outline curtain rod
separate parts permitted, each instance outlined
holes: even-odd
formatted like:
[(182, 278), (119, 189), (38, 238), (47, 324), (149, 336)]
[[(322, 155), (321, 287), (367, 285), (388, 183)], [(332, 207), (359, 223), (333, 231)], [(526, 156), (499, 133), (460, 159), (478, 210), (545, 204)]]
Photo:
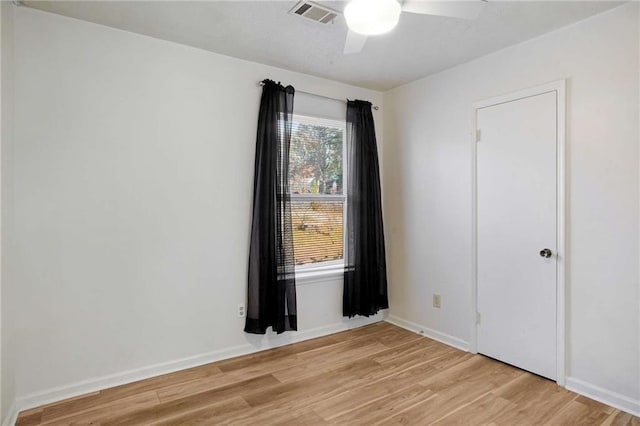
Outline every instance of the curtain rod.
[[(312, 96), (328, 99), (338, 101), (345, 103), (347, 102), (343, 99), (336, 98), (309, 92), (304, 91), (296, 89), (296, 92), (303, 93)], [(261, 81), (257, 82), (257, 86), (262, 86), (265, 84)], [(379, 110), (379, 106), (375, 105), (371, 107), (375, 110)]]

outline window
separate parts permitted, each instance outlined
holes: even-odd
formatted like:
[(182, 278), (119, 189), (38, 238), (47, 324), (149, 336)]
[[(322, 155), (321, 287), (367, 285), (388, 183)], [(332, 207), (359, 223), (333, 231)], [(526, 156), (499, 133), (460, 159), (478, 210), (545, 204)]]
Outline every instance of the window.
[(343, 190), (346, 176), (344, 162), (344, 150), (345, 122), (298, 115), (293, 116), (290, 152), (289, 176), (295, 261), (297, 269), (303, 271), (339, 268), (343, 267), (345, 212), (345, 194)]

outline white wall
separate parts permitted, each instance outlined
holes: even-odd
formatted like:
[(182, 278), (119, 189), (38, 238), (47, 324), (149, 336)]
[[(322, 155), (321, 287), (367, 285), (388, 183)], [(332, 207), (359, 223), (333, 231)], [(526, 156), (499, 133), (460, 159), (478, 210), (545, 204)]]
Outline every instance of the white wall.
[[(463, 343), (469, 341), (471, 329), (470, 257), (471, 253), (471, 171), (470, 128), (471, 106), (474, 101), (565, 78), (568, 84), (567, 131), (568, 255), (568, 385), (596, 395), (597, 391), (628, 409), (640, 411), (639, 328), (639, 207), (639, 121), (639, 4), (632, 3), (571, 26), (387, 92), (384, 97), (386, 225), (389, 232), (391, 314)], [(442, 294), (442, 308), (438, 310), (431, 307), (432, 293)]]
[(13, 355), (10, 335), (5, 329), (9, 323), (8, 316), (13, 308), (8, 302), (11, 298), (11, 292), (13, 288), (7, 266), (7, 250), (5, 250), (9, 234), (6, 230), (10, 216), (9, 201), (11, 192), (7, 173), (10, 169), (7, 165), (7, 161), (10, 156), (13, 137), (13, 92), (14, 40), (13, 36), (14, 16), (14, 7), (12, 3), (2, 1), (0, 5), (0, 132), (1, 207), (1, 245), (0, 252), (1, 256), (0, 265), (0, 343), (0, 422), (7, 420), (12, 413), (12, 404), (14, 399), (13, 362)]
[[(303, 90), (341, 98), (364, 98), (381, 105), (381, 93), (210, 53), (205, 51), (26, 8), (18, 8), (16, 20), (16, 82), (14, 175), (15, 181), (15, 272), (20, 288), (13, 302), (19, 307), (11, 321), (19, 330), (16, 393), (22, 407), (145, 375), (355, 326), (363, 321), (345, 321), (341, 315), (342, 282), (338, 279), (298, 285), (299, 332), (261, 337), (243, 333), (244, 320), (237, 317), (237, 305), (245, 300), (256, 125), (261, 90), (255, 83), (269, 77)], [(197, 358), (145, 369), (151, 366), (191, 357)], [(381, 137), (382, 111), (375, 113)]]

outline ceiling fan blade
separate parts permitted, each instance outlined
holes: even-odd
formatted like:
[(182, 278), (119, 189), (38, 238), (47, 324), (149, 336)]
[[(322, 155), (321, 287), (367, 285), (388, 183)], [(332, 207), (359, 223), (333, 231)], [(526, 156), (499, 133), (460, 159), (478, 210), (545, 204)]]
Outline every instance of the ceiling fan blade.
[(487, 2), (482, 0), (466, 1), (446, 1), (412, 0), (406, 0), (402, 6), (403, 12), (441, 16), (473, 20), (477, 18)]
[(346, 55), (360, 52), (362, 50), (367, 39), (367, 35), (362, 35), (349, 30), (346, 39), (343, 53)]

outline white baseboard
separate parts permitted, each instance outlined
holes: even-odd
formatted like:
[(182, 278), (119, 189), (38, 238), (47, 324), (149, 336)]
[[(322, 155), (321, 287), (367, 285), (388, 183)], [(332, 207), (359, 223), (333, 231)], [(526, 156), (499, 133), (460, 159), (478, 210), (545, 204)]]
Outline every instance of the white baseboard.
[[(113, 387), (210, 363), (226, 359), (270, 349), (351, 329), (382, 321), (386, 318), (385, 312), (369, 317), (360, 317), (333, 324), (286, 334), (287, 340), (281, 340), (278, 344), (268, 341), (255, 344), (248, 343), (194, 356), (125, 371), (114, 374), (86, 380), (54, 388), (17, 398), (14, 406), (15, 416), (21, 411), (37, 407), (46, 404)], [(8, 425), (13, 426), (9, 421)]]
[(15, 426), (17, 419), (19, 411), (17, 407), (15, 402), (13, 402), (10, 407), (7, 414), (3, 420), (1, 424), (3, 425), (1, 426)]
[(640, 417), (640, 400), (635, 400), (626, 396), (600, 387), (572, 377), (567, 377), (565, 385), (567, 389), (580, 394), (631, 414)]
[(389, 315), (386, 320), (386, 321), (390, 323), (425, 336), (432, 339), (456, 348), (468, 352), (470, 347), (468, 342), (450, 335), (434, 330), (422, 325), (406, 320), (394, 315)]

